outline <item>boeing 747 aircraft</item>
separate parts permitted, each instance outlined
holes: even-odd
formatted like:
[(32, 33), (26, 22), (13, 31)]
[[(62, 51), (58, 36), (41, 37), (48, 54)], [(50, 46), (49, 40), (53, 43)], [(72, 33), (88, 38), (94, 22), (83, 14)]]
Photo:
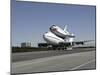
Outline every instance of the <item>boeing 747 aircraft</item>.
[(52, 25), (50, 28), (50, 31), (47, 32), (43, 34), (43, 36), (44, 40), (48, 43), (39, 43), (38, 46), (41, 47), (51, 47), (57, 49), (68, 49), (66, 48), (71, 47), (75, 45), (80, 45), (78, 44), (84, 45), (85, 42), (89, 42), (94, 40), (82, 41), (74, 41), (75, 35), (73, 33), (69, 33), (67, 29), (67, 27), (66, 25), (64, 29), (63, 29), (56, 25)]

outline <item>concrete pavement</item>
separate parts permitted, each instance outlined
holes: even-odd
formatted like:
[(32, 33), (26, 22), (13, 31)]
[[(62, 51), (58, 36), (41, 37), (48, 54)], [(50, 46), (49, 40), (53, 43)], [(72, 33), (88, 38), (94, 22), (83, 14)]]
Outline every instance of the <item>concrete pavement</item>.
[(69, 54), (65, 55), (67, 54), (57, 56), (53, 56), (40, 58), (36, 59), (29, 60), (17, 62), (12, 63), (12, 72), (13, 74), (18, 73), (29, 73), (44, 72), (59, 71), (63, 71), (67, 70), (65, 71), (74, 70), (90, 69), (94, 69), (96, 68), (95, 64), (96, 66), (95, 59), (95, 51), (88, 51), (86, 52), (82, 52)]

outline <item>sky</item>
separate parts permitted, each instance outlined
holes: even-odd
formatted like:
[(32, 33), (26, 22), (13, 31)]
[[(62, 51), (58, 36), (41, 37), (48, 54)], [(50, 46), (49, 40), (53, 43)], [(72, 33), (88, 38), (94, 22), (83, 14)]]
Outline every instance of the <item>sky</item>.
[(96, 10), (95, 6), (84, 5), (80, 5), (64, 4), (48, 3), (30, 2), (19, 1), (11, 0), (12, 1), (11, 4), (11, 40), (12, 46), (20, 46), (20, 43), (25, 42), (31, 42), (32, 44), (32, 46), (37, 46), (38, 43), (45, 42), (43, 38), (43, 34), (48, 31), (49, 31), (49, 27), (53, 25), (53, 24), (57, 25), (63, 29), (66, 24), (69, 32), (74, 33), (76, 37), (75, 36), (75, 41), (86, 40), (95, 40), (95, 25), (96, 27), (95, 18), (96, 16), (94, 15), (96, 14), (95, 11)]

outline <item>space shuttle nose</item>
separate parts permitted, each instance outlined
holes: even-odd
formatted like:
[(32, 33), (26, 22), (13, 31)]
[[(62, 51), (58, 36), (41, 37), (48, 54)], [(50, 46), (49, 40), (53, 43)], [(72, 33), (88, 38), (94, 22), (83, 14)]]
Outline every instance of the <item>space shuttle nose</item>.
[(52, 27), (51, 25), (49, 29), (50, 29), (51, 31)]

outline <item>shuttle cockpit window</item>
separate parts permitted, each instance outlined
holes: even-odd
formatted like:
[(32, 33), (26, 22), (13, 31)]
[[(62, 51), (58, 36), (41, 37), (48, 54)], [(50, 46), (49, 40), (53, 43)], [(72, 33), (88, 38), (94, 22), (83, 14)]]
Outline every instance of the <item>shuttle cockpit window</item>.
[(51, 26), (55, 26), (57, 25), (53, 25)]

